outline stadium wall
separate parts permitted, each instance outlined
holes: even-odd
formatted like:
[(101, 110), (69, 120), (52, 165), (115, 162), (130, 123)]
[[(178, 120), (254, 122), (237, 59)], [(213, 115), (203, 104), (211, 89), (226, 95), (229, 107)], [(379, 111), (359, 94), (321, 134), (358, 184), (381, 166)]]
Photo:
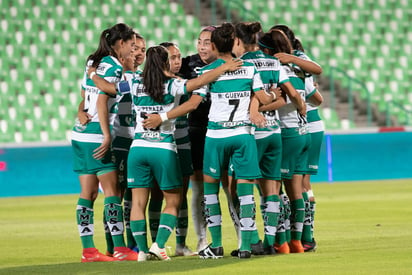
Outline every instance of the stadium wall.
[[(312, 177), (313, 182), (332, 182), (364, 180), (412, 178), (412, 170), (410, 162), (412, 155), (412, 131), (386, 132), (381, 129), (347, 133), (335, 132), (326, 132), (322, 147), (318, 175)], [(27, 196), (57, 194), (74, 194), (80, 191), (77, 175), (72, 170), (72, 150), (69, 144), (53, 144), (48, 146), (31, 144), (22, 146), (7, 145), (0, 146), (0, 182), (1, 188), (0, 197)]]

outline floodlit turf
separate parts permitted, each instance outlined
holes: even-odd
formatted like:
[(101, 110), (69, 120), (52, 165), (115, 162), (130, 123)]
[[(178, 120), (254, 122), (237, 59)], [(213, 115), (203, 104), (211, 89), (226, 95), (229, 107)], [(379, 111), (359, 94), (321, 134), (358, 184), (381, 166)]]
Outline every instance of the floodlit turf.
[[(226, 210), (226, 200), (222, 197), (222, 207), (224, 211), (223, 226), (225, 258), (217, 260), (203, 260), (196, 257), (173, 257), (171, 262), (142, 262), (80, 263), (81, 246), (77, 231), (75, 216), (75, 205), (77, 201), (77, 195), (9, 198), (0, 199), (0, 274), (171, 274), (359, 274), (412, 274), (412, 208), (410, 204), (412, 191), (412, 180), (394, 180), (324, 184), (314, 184), (314, 190), (317, 202), (315, 237), (318, 243), (318, 250), (313, 253), (258, 257), (241, 260), (230, 256), (231, 250), (235, 248), (237, 242), (233, 234), (234, 230)], [(97, 248), (104, 252), (105, 245), (101, 220), (103, 195), (96, 200), (95, 223), (95, 241)], [(193, 249), (196, 244), (193, 229), (190, 223), (188, 245)], [(175, 237), (173, 233), (167, 244), (170, 248), (170, 257), (174, 251)], [(261, 218), (258, 224), (261, 233)]]

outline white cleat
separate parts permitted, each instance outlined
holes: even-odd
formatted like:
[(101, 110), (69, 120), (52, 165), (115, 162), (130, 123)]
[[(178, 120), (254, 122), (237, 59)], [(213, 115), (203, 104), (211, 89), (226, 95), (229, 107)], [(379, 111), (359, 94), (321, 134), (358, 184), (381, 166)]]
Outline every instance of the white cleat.
[(163, 261), (164, 260), (171, 260), (169, 256), (168, 256), (166, 252), (166, 248), (159, 248), (157, 242), (153, 243), (149, 250), (149, 253), (153, 255), (158, 259)]

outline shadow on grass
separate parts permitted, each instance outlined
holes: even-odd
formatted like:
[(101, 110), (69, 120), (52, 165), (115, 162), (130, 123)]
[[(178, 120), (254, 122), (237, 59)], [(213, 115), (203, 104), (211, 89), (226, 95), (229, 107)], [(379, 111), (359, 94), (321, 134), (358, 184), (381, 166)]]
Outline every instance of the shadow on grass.
[(0, 269), (0, 274), (82, 274), (129, 274), (133, 273), (144, 274), (152, 274), (181, 273), (195, 273), (200, 272), (201, 269), (205, 274), (213, 272), (207, 269), (209, 269), (217, 267), (239, 263), (240, 260), (243, 264), (250, 260), (241, 260), (226, 255), (223, 259), (214, 260), (212, 259), (205, 260), (194, 257), (174, 258), (170, 261), (150, 261), (138, 263), (139, 262), (109, 262), (87, 263), (68, 263), (45, 265), (38, 265), (4, 268)]

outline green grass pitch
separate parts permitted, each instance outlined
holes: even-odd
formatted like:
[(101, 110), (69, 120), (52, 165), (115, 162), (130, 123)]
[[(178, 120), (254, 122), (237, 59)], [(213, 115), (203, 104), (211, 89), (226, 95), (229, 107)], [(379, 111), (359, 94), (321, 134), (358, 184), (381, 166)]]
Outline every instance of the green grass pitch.
[[(318, 243), (317, 251), (312, 253), (254, 257), (241, 260), (230, 256), (231, 250), (236, 248), (236, 242), (233, 226), (227, 211), (226, 202), (222, 191), (223, 226), (225, 258), (217, 260), (203, 260), (196, 257), (173, 257), (171, 262), (142, 262), (80, 263), (81, 245), (78, 235), (75, 217), (75, 206), (78, 195), (5, 198), (0, 199), (0, 274), (277, 274), (412, 274), (412, 180), (390, 180), (386, 181), (369, 181), (313, 185), (317, 203), (315, 237)], [(98, 249), (104, 252), (105, 246), (101, 216), (103, 196), (101, 194), (95, 204), (95, 242)], [(194, 249), (196, 242), (193, 227), (189, 223), (188, 245)], [(175, 241), (175, 237), (173, 233), (167, 244), (170, 248), (169, 254), (173, 256)], [(262, 222), (260, 216), (258, 221), (259, 231), (262, 236)]]

